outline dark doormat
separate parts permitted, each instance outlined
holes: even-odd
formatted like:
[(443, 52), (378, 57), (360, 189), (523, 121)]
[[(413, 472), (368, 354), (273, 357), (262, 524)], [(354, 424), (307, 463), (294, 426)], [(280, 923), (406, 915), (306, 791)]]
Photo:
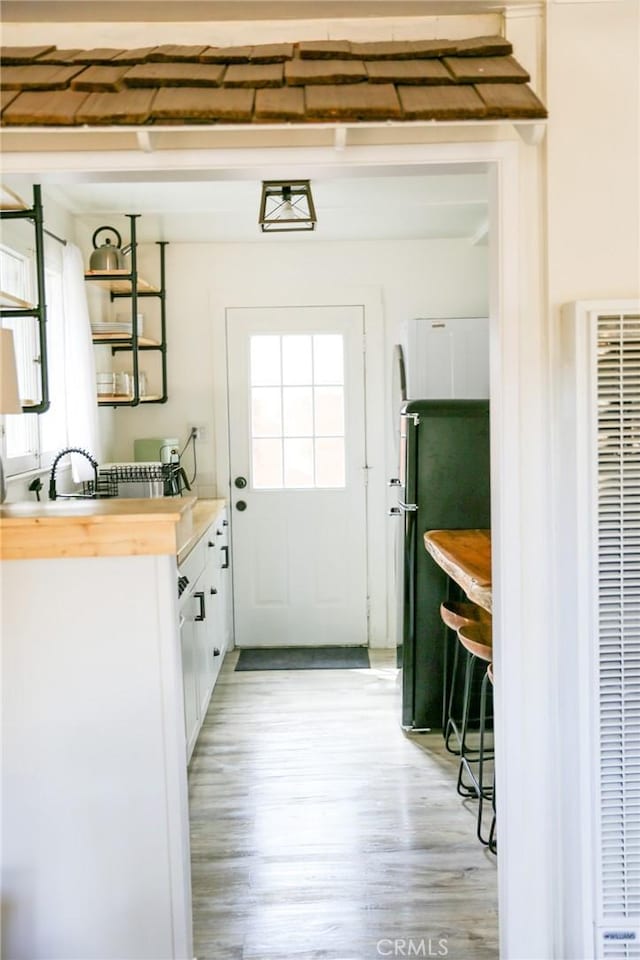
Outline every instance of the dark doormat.
[(279, 648), (241, 649), (235, 671), (330, 669), (365, 669), (370, 668), (368, 649), (363, 647), (340, 647), (304, 648), (289, 647)]

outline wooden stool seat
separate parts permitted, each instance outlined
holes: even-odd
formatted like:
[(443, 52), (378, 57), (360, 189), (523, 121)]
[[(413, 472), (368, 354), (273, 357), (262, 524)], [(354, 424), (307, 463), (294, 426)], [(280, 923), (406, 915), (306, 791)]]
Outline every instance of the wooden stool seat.
[(458, 630), (458, 636), (461, 643), (470, 654), (488, 663), (492, 662), (492, 629), (491, 624), (484, 622), (470, 622), (462, 625)]
[(440, 608), (440, 612), (443, 622), (451, 629), (457, 632), (461, 626), (467, 623), (478, 622), (491, 622), (491, 615), (476, 604), (471, 602), (455, 601), (442, 601)]

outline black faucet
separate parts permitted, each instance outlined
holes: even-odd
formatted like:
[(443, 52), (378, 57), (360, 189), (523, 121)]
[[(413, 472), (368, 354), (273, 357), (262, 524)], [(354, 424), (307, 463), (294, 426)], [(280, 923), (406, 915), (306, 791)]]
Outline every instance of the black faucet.
[[(52, 464), (49, 485), (49, 500), (55, 500), (59, 498), (65, 499), (80, 498), (92, 498), (97, 495), (98, 483), (98, 462), (86, 451), (80, 448), (72, 447), (64, 449), (57, 454)], [(91, 464), (94, 470), (94, 493), (88, 496), (84, 494), (64, 494), (59, 496), (56, 491), (55, 477), (58, 464), (61, 458), (70, 453), (76, 453), (85, 457)]]

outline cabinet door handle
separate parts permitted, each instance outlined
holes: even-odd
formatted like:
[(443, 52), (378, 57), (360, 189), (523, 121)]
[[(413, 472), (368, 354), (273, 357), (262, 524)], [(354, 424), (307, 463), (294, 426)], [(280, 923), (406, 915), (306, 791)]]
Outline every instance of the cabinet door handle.
[(197, 591), (193, 593), (193, 597), (198, 599), (200, 606), (200, 611), (198, 615), (194, 618), (196, 622), (204, 621), (206, 617), (205, 600), (205, 596), (204, 591)]
[(224, 554), (224, 562), (221, 567), (221, 569), (229, 569), (229, 547), (224, 545), (221, 549)]
[(211, 548), (215, 547), (215, 542), (213, 541), (208, 541), (208, 547)]
[(212, 587), (211, 586), (210, 593), (212, 595), (217, 595), (218, 591), (216, 588)]
[(216, 647), (214, 647), (213, 650), (213, 656), (214, 658), (220, 656), (220, 649)]

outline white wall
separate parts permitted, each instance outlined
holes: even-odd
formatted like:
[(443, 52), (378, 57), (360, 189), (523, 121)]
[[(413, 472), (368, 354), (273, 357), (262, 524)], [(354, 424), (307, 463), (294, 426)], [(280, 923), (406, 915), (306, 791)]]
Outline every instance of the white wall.
[[(548, 254), (547, 261), (551, 387), (557, 392), (562, 375), (557, 343), (561, 304), (576, 300), (640, 297), (640, 86), (638, 68), (640, 61), (640, 5), (634, 0), (592, 3), (550, 3), (548, 8), (547, 95), (549, 118), (546, 149)], [(585, 789), (594, 771), (580, 766), (580, 753), (571, 737), (582, 738), (587, 732), (576, 729), (577, 707), (585, 692), (577, 689), (576, 646), (586, 643), (586, 636), (570, 636), (566, 630), (552, 638), (548, 668), (557, 679), (555, 713), (559, 741), (551, 756), (556, 755), (556, 844), (554, 840), (556, 875), (549, 877), (558, 914), (556, 956), (574, 960), (593, 956), (593, 905), (583, 891), (598, 852), (590, 844), (594, 797)], [(555, 605), (572, 603), (577, 595), (571, 572), (563, 568), (557, 559)], [(554, 484), (550, 526), (562, 532), (563, 512), (558, 482)], [(560, 451), (566, 450), (566, 441), (556, 436)], [(566, 623), (572, 610), (565, 610), (562, 620)], [(598, 757), (591, 757), (594, 770)]]
[(548, 13), (548, 90), (549, 122), (547, 147), (549, 247), (548, 268), (550, 301), (554, 312), (566, 300), (629, 296), (639, 289), (640, 273), (640, 85), (638, 67), (640, 60), (640, 4), (635, 0), (585, 4), (551, 4)]
[[(288, 242), (237, 244), (178, 244), (167, 247), (167, 284), (169, 399), (168, 404), (118, 411), (116, 432), (111, 453), (114, 459), (129, 459), (135, 436), (175, 435), (185, 439), (191, 424), (205, 424), (208, 438), (198, 447), (200, 493), (213, 495), (215, 482), (213, 384), (214, 352), (225, 349), (223, 344), (215, 342), (213, 332), (214, 311), (222, 306), (243, 306), (243, 297), (263, 291), (265, 305), (277, 305), (283, 289), (323, 289), (366, 286), (380, 292), (383, 304), (388, 358), (387, 377), (390, 373), (391, 347), (397, 340), (397, 325), (403, 320), (415, 315), (441, 317), (482, 315), (487, 312), (487, 248), (456, 240), (386, 242), (341, 242), (319, 243), (304, 237)], [(154, 251), (146, 246), (141, 249), (142, 264), (152, 271)]]

